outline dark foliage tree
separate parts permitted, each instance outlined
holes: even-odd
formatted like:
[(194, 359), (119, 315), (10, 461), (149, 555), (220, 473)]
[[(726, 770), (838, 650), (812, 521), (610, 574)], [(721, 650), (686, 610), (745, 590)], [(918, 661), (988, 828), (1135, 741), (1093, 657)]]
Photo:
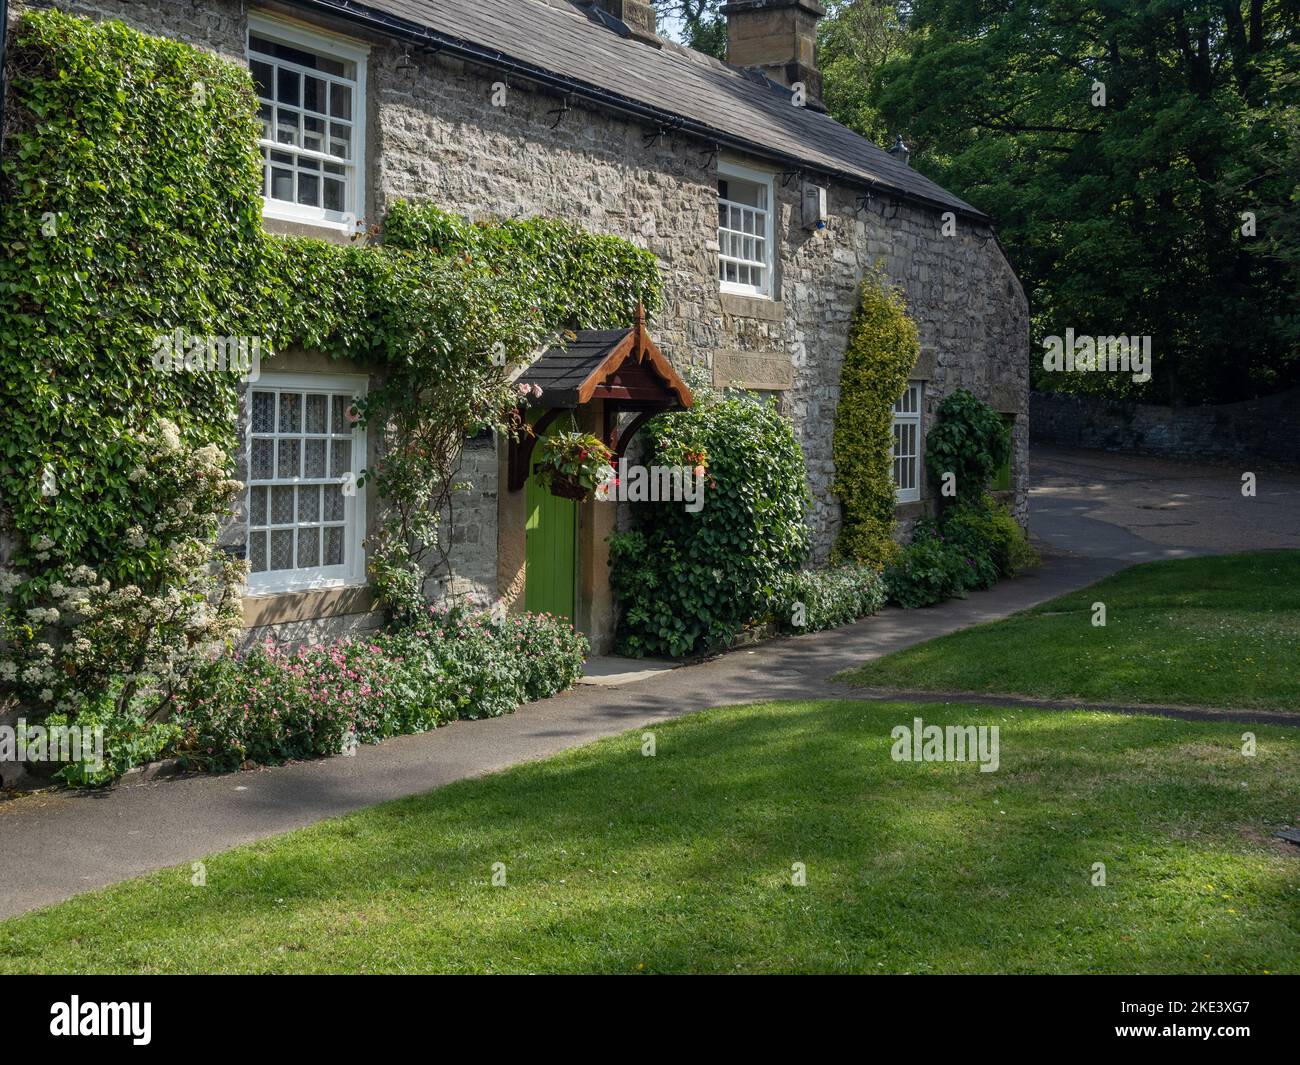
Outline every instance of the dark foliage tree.
[(726, 20), (720, 13), (721, 0), (654, 0), (662, 28), (665, 19), (671, 19), (679, 24), (682, 40), (690, 47), (720, 59), (726, 59)]
[(873, 37), (847, 20), (877, 32), (881, 23), (864, 16), (890, 5), (851, 0), (838, 5), (822, 31), (831, 48), (826, 96), (837, 116), (870, 137), (901, 130), (914, 147), (913, 164), (991, 214), (1030, 296), (1034, 313), (1035, 367), (1042, 357), (1037, 342), (1049, 335), (1151, 335), (1154, 380), (1139, 386), (1127, 374), (1038, 374), (1040, 386), (1127, 394), (1174, 402), (1228, 401), (1282, 389), (1300, 381), (1297, 196), (1297, 105), (1300, 100), (1300, 0), (1043, 0), (1011, 4), (986, 0), (916, 0), (885, 36), (887, 60), (873, 63)]

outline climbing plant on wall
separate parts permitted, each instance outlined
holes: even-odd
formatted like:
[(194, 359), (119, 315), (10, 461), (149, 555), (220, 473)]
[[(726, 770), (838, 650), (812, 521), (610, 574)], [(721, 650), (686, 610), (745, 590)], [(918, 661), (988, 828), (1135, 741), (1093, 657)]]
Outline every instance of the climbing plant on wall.
[[(479, 278), (482, 300), (464, 307), (450, 288), (438, 310), (460, 316), (457, 322), (433, 324), (395, 320), (383, 361), (388, 370), (384, 382), (367, 398), (366, 416), (379, 409), (388, 420), (390, 444), (374, 473), (390, 517), (371, 544), (371, 570), (375, 587), (392, 614), (404, 618), (423, 608), (423, 575), (446, 559), (447, 541), (434, 518), (452, 503), (457, 459), (468, 431), (490, 427), (509, 434), (516, 427), (501, 420), (511, 406), (503, 368), (524, 361), (563, 329), (621, 325), (632, 321), (638, 302), (654, 313), (662, 300), (655, 257), (618, 238), (586, 233), (565, 223), (546, 219), (471, 222), (432, 206), (395, 203), (384, 222), (384, 252), (425, 278), (433, 278), (448, 264), (460, 275)], [(460, 342), (477, 335), (469, 350), (442, 342), (418, 343), (408, 352), (409, 337), (434, 336)], [(410, 314), (405, 303), (393, 306), (394, 315)]]
[(834, 490), (842, 506), (842, 525), (835, 551), (837, 557), (882, 567), (898, 550), (893, 538), (895, 493), (892, 471), (892, 412), (920, 352), (916, 329), (907, 313), (904, 298), (880, 271), (872, 271), (862, 281), (859, 303), (852, 320), (840, 378), (840, 396), (834, 424), (833, 447), (835, 470)]
[[(256, 197), (232, 196), (230, 189), (255, 188), (260, 180), (258, 162), (247, 145), (256, 137), (251, 89), (238, 69), (204, 52), (130, 31), (119, 23), (93, 24), (52, 11), (25, 13), (10, 47), (13, 107), (0, 172), (4, 201), (0, 216), (0, 395), (4, 404), (2, 494), (17, 536), (13, 562), (38, 569), (73, 560), (98, 567), (108, 579), (146, 579), (164, 544), (133, 545), (128, 533), (149, 486), (130, 479), (148, 445), (134, 436), (160, 417), (171, 418), (186, 445), (233, 446), (238, 393), (236, 375), (210, 372), (158, 373), (150, 365), (156, 337), (180, 324), (193, 334), (249, 334), (257, 321), (248, 295), (257, 291), (261, 237)], [(33, 544), (42, 537), (53, 541), (39, 560)]]
[(176, 374), (155, 372), (151, 361), (158, 335), (182, 324), (189, 333), (224, 335), (252, 332), (261, 242), (257, 201), (230, 191), (257, 187), (258, 163), (248, 146), (256, 135), (251, 88), (242, 72), (206, 53), (132, 32), (119, 23), (92, 24), (54, 11), (25, 13), (10, 47), (11, 107), (0, 178), (0, 405), (0, 483), (6, 567), (0, 573), (0, 705), (16, 697), (35, 713), (71, 709), (113, 687), (124, 704), (144, 691), (165, 692), (197, 657), (222, 641), (239, 624), (237, 599), (226, 592), (239, 580), (239, 566), (229, 559), (213, 568), (212, 540), (235, 491), (226, 456), (233, 443), (238, 394), (234, 375), (203, 370)]
[[(378, 426), (384, 441), (380, 459), (367, 476), (384, 502), (378, 530), (369, 542), (371, 579), (383, 605), (398, 619), (423, 608), (425, 579), (446, 557), (445, 518), (459, 484), (457, 471), (464, 440), (480, 431), (515, 432), (509, 372), (569, 328), (631, 322), (638, 302), (656, 311), (661, 300), (657, 263), (652, 255), (616, 238), (588, 234), (564, 222), (544, 219), (470, 222), (432, 205), (393, 204), (382, 228), (383, 244), (343, 247), (306, 239), (268, 239), (275, 310), (268, 317), (278, 343), (294, 342), (376, 368), (378, 381), (358, 407), (363, 424)], [(312, 306), (313, 293), (330, 294), (317, 306)]]
[[(338, 244), (267, 236), (262, 229), (256, 101), (248, 71), (196, 48), (139, 33), (115, 21), (95, 22), (47, 10), (23, 13), (10, 47), (11, 108), (0, 176), (0, 396), (0, 708), (12, 697), (39, 709), (70, 709), (112, 677), (123, 701), (162, 690), (184, 671), (187, 657), (210, 653), (238, 627), (238, 565), (212, 548), (239, 485), (229, 478), (241, 384), (238, 372), (157, 360), (159, 341), (177, 334), (220, 342), (259, 339), (265, 352), (294, 344), (353, 360), (375, 373), (378, 382), (358, 412), (384, 439), (384, 460), (369, 472), (382, 496), (372, 579), (392, 614), (409, 611), (419, 597), (465, 438), (487, 426), (510, 432), (510, 370), (568, 325), (612, 325), (630, 322), (637, 302), (656, 310), (661, 294), (654, 256), (623, 242), (547, 221), (468, 223), (431, 207), (395, 205), (382, 243)], [(105, 627), (121, 634), (121, 646), (83, 676), (70, 652), (95, 603)], [(172, 634), (158, 646), (158, 625)]]

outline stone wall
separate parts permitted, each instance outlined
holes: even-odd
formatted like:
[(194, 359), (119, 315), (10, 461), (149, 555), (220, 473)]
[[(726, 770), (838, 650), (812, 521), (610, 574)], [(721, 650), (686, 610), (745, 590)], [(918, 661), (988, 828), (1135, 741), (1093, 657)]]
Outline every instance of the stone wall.
[(432, 601), (469, 594), (485, 602), (497, 597), (497, 549), (499, 534), (497, 447), (491, 438), (483, 438), (467, 442), (454, 480), (469, 485), (465, 491), (457, 493), (453, 502), (453, 512), (443, 530), (450, 529), (451, 543), (450, 566), (427, 584), (426, 593)]
[(1300, 389), (1286, 393), (1238, 403), (1176, 408), (1123, 402), (1080, 396), (1033, 393), (1031, 399), (1032, 441), (1037, 444), (1129, 452), (1198, 460), (1257, 461), (1300, 467)]

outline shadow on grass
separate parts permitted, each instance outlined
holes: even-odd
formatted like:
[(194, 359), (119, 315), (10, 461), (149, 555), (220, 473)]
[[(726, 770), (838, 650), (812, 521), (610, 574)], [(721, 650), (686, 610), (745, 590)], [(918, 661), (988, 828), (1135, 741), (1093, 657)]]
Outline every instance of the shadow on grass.
[[(1300, 741), (1281, 730), (1260, 729), (1259, 755), (1245, 760), (1235, 726), (1106, 715), (836, 701), (716, 710), (654, 728), (656, 755), (641, 755), (642, 730), (490, 777), (462, 782), (214, 857), (206, 863), (207, 887), (192, 887), (190, 867), (166, 871), (0, 925), (0, 967), (22, 970), (375, 971), (1293, 971), (1300, 967), (1300, 934), (1294, 906), (1300, 863), (1259, 842), (1268, 825), (1296, 816)], [(1001, 768), (984, 774), (971, 764), (895, 763), (888, 730), (917, 716), (936, 724), (996, 724), (1000, 727)], [(493, 864), (504, 865), (506, 886), (492, 887)], [(1098, 862), (1106, 864), (1106, 887), (1091, 884)], [(806, 886), (792, 884), (796, 862), (806, 870)]]

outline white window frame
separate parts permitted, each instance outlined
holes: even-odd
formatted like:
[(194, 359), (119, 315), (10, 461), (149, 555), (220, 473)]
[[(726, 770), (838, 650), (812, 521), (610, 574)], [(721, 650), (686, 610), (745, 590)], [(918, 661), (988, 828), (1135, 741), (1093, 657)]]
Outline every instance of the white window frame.
[[(263, 196), (263, 218), (308, 224), (351, 234), (356, 231), (357, 219), (364, 217), (366, 173), (366, 93), (368, 48), (364, 45), (257, 13), (249, 13), (245, 42), (246, 61), (255, 58), (265, 62), (267, 56), (251, 51), (249, 35), (255, 35), (307, 51), (354, 64), (356, 76), (353, 90), (352, 127), (353, 157), (350, 180), (346, 181), (345, 211), (338, 212), (325, 209), (323, 181), (321, 192), (322, 206), (314, 207)], [(274, 141), (259, 138), (259, 148), (278, 150)], [(294, 155), (318, 155), (299, 148), (291, 148)], [(327, 80), (334, 76), (311, 72)], [(292, 68), (294, 64), (274, 61)]]
[[(363, 542), (366, 528), (365, 488), (359, 487), (350, 495), (344, 492), (344, 560), (342, 565), (249, 573), (245, 586), (249, 595), (266, 595), (305, 590), (358, 586), (366, 584), (366, 560)], [(368, 379), (365, 375), (332, 375), (308, 373), (264, 373), (245, 391), (246, 425), (244, 445), (247, 473), (244, 503), (246, 510), (245, 546), (251, 564), (251, 491), (256, 487), (333, 482), (334, 478), (272, 478), (253, 482), (252, 447), (254, 436), (251, 394), (256, 391), (348, 394), (358, 399), (367, 395)], [(354, 480), (367, 465), (367, 435), (365, 429), (354, 424), (352, 431), (351, 474)], [(267, 526), (271, 525), (271, 501), (268, 497)], [(298, 528), (296, 502), (294, 528)], [(334, 483), (346, 483), (346, 475)], [(270, 545), (268, 536), (267, 549), (269, 562)], [(324, 540), (322, 536), (321, 549), (323, 558)]]
[[(766, 251), (763, 267), (763, 285), (757, 286), (724, 280), (719, 276), (720, 291), (759, 298), (773, 299), (775, 264), (774, 221), (776, 210), (775, 185), (773, 174), (726, 161), (718, 161), (717, 180), (738, 180), (760, 185), (766, 189), (767, 206), (765, 210), (763, 237)], [(723, 228), (719, 222), (716, 234), (719, 246), (719, 274), (724, 258)], [(724, 204), (746, 210), (759, 210), (750, 206), (723, 199), (719, 193), (717, 199), (719, 205)], [(759, 265), (759, 260), (747, 260), (743, 263), (750, 266)]]
[[(902, 394), (894, 404), (891, 428), (891, 474), (894, 480), (897, 503), (920, 501), (922, 477), (921, 478), (922, 419), (924, 396), (924, 382), (920, 380), (909, 380)], [(892, 428), (899, 426), (914, 426), (915, 451), (911, 454), (900, 454), (898, 437)], [(895, 472), (899, 461), (910, 462), (913, 467), (912, 488), (899, 487), (899, 478)]]

